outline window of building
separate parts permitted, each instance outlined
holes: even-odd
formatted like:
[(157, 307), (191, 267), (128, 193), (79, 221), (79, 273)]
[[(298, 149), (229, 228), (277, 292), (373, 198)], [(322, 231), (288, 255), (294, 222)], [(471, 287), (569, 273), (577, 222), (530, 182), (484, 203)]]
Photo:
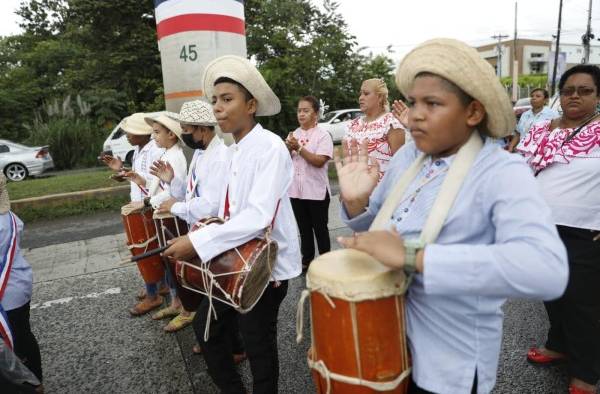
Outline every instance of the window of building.
[(545, 55), (542, 53), (531, 53), (531, 58), (541, 58)]
[(543, 63), (537, 62), (533, 63), (531, 63), (530, 69), (532, 74), (538, 74), (543, 72)]

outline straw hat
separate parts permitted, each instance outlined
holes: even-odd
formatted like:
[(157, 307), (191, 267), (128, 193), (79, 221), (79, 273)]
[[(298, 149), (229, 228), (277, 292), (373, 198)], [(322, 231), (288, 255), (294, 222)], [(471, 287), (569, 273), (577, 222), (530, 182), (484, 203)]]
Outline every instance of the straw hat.
[(217, 121), (214, 115), (213, 110), (211, 105), (201, 100), (194, 100), (183, 103), (179, 114), (169, 113), (166, 115), (174, 120), (187, 125), (210, 126), (217, 126)]
[(4, 214), (10, 210), (10, 202), (8, 192), (6, 187), (7, 181), (7, 180), (5, 176), (1, 171), (0, 174), (0, 214)]
[(146, 113), (134, 113), (123, 120), (121, 124), (121, 128), (126, 132), (130, 134), (139, 135), (151, 135), (153, 131), (151, 127), (145, 122)]
[(147, 115), (144, 119), (147, 124), (152, 128), (153, 123), (156, 122), (167, 128), (169, 130), (173, 132), (177, 136), (179, 140), (181, 140), (182, 130), (179, 122), (173, 119), (174, 116), (177, 116), (177, 114), (172, 112), (165, 112), (155, 116), (151, 117)]
[(452, 82), (476, 100), (482, 103), (486, 111), (486, 130), (490, 136), (497, 138), (504, 137), (512, 134), (515, 126), (515, 118), (510, 100), (505, 90), (502, 86), (491, 65), (481, 57), (479, 53), (473, 48), (460, 41), (452, 39), (433, 39), (423, 43), (406, 55), (398, 67), (396, 73), (396, 83), (402, 94), (406, 96), (418, 74), (424, 72), (432, 73)]
[(231, 55), (227, 55), (218, 58), (209, 63), (206, 67), (202, 78), (203, 84), (203, 90), (206, 97), (212, 97), (214, 89), (214, 84), (217, 79), (224, 77), (229, 78), (239, 83), (247, 89), (257, 101), (257, 107), (256, 116), (270, 116), (279, 113), (281, 109), (280, 101), (268, 85), (258, 70), (247, 59), (237, 56)]

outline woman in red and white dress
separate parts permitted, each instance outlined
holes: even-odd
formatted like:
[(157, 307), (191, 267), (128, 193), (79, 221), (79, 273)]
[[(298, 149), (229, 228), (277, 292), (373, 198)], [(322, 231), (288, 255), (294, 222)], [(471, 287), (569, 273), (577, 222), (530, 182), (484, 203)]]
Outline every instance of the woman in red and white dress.
[(410, 134), (402, 124), (389, 110), (388, 95), (388, 89), (384, 80), (376, 78), (363, 81), (360, 92), (359, 101), (360, 109), (365, 115), (351, 121), (344, 137), (344, 144), (346, 145), (353, 140), (359, 143), (366, 139), (368, 140), (368, 152), (371, 159), (376, 160), (379, 165), (380, 179), (381, 179), (393, 154), (410, 138)]

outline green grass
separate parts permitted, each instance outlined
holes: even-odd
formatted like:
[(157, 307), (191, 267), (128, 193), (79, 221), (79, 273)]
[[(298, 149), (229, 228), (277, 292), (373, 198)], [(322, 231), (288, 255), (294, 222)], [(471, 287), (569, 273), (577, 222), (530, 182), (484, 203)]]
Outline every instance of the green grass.
[(129, 194), (122, 195), (124, 196), (109, 197), (105, 197), (101, 199), (90, 199), (72, 202), (66, 202), (60, 205), (52, 207), (51, 209), (39, 207), (29, 207), (15, 212), (24, 222), (28, 223), (39, 220), (49, 220), (64, 217), (95, 213), (97, 212), (111, 210), (111, 211), (120, 212), (120, 208), (129, 201)]
[(335, 166), (335, 165), (332, 160), (329, 164), (328, 171), (328, 176), (330, 181), (336, 181), (337, 183), (337, 172)]
[(21, 182), (9, 182), (7, 187), (11, 201), (12, 200), (49, 195), (54, 194), (71, 192), (123, 185), (123, 183), (119, 183), (109, 179), (112, 172), (108, 169), (103, 168), (83, 171), (69, 172), (63, 175), (61, 174), (40, 178), (31, 178)]

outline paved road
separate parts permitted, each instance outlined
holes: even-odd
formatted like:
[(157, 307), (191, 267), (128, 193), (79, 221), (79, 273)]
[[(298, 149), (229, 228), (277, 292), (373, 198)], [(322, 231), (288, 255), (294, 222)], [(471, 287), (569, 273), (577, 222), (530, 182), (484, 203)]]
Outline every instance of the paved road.
[[(209, 378), (202, 357), (192, 355), (193, 334), (190, 328), (176, 334), (165, 335), (161, 329), (165, 322), (155, 322), (148, 317), (130, 318), (126, 309), (134, 302), (134, 295), (142, 284), (135, 265), (120, 263), (128, 254), (123, 245), (119, 215), (115, 213), (36, 224), (26, 227), (24, 242), (30, 249), (25, 253), (34, 268), (35, 281), (31, 317), (33, 329), (41, 345), (46, 388), (48, 393), (217, 393)], [(540, 302), (514, 300), (507, 303), (504, 308), (506, 314), (503, 345), (495, 393), (565, 393), (567, 385), (564, 367), (538, 368), (525, 363), (524, 353), (527, 348), (544, 340), (547, 327), (546, 315)], [(307, 338), (298, 346), (295, 342), (295, 322), (296, 304), (304, 284), (304, 277), (292, 281), (279, 316), (280, 392), (287, 394), (314, 392), (305, 359), (308, 343)], [(337, 199), (333, 197), (330, 218), (331, 237), (350, 233), (337, 219)], [(247, 362), (239, 367), (245, 381), (249, 383), (249, 367)], [(308, 321), (304, 322), (304, 336), (309, 339)]]

